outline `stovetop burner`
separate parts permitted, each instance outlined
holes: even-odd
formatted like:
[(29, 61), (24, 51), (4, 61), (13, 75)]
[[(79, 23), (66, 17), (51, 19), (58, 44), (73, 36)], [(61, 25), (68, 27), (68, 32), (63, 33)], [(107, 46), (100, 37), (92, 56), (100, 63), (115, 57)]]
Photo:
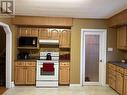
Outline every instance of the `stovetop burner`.
[(40, 52), (40, 60), (59, 60), (59, 52)]

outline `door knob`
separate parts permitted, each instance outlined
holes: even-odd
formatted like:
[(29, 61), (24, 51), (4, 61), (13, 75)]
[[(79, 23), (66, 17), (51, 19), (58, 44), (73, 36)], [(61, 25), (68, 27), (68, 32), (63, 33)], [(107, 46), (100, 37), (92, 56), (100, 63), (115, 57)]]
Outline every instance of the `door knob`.
[(99, 61), (102, 62), (102, 60)]

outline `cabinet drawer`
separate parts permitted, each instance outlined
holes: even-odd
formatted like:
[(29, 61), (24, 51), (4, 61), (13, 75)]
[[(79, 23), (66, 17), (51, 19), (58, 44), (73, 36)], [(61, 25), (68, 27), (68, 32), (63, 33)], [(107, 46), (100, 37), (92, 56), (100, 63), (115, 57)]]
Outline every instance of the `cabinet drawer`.
[(65, 66), (63, 67), (69, 67), (69, 62), (60, 62), (60, 67), (61, 67)]
[(25, 62), (21, 61), (17, 61), (19, 62), (15, 62), (15, 66), (25, 66)]
[(26, 66), (36, 66), (36, 62), (26, 62)]
[(118, 66), (117, 65), (117, 70), (116, 68), (117, 72), (118, 72), (122, 74), (124, 73), (124, 69)]

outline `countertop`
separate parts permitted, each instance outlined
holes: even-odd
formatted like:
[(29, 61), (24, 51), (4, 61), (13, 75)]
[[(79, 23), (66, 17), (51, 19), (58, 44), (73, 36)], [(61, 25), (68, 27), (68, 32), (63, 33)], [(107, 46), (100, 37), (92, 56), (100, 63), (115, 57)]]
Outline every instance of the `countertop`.
[[(14, 61), (33, 61), (42, 60), (44, 59), (18, 59), (16, 60)], [(59, 62), (70, 62), (70, 60), (59, 60)], [(48, 60), (46, 61), (50, 61), (52, 60)], [(55, 60), (54, 60), (52, 61), (57, 61)]]
[(125, 69), (127, 69), (127, 62), (115, 61), (108, 61), (108, 63), (121, 67)]

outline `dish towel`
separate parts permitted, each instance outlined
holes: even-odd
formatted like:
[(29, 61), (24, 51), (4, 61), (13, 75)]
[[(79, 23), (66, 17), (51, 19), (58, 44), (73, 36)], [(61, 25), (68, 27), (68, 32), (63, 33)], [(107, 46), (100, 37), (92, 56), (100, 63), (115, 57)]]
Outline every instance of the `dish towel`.
[(43, 72), (54, 72), (54, 63), (43, 63)]

